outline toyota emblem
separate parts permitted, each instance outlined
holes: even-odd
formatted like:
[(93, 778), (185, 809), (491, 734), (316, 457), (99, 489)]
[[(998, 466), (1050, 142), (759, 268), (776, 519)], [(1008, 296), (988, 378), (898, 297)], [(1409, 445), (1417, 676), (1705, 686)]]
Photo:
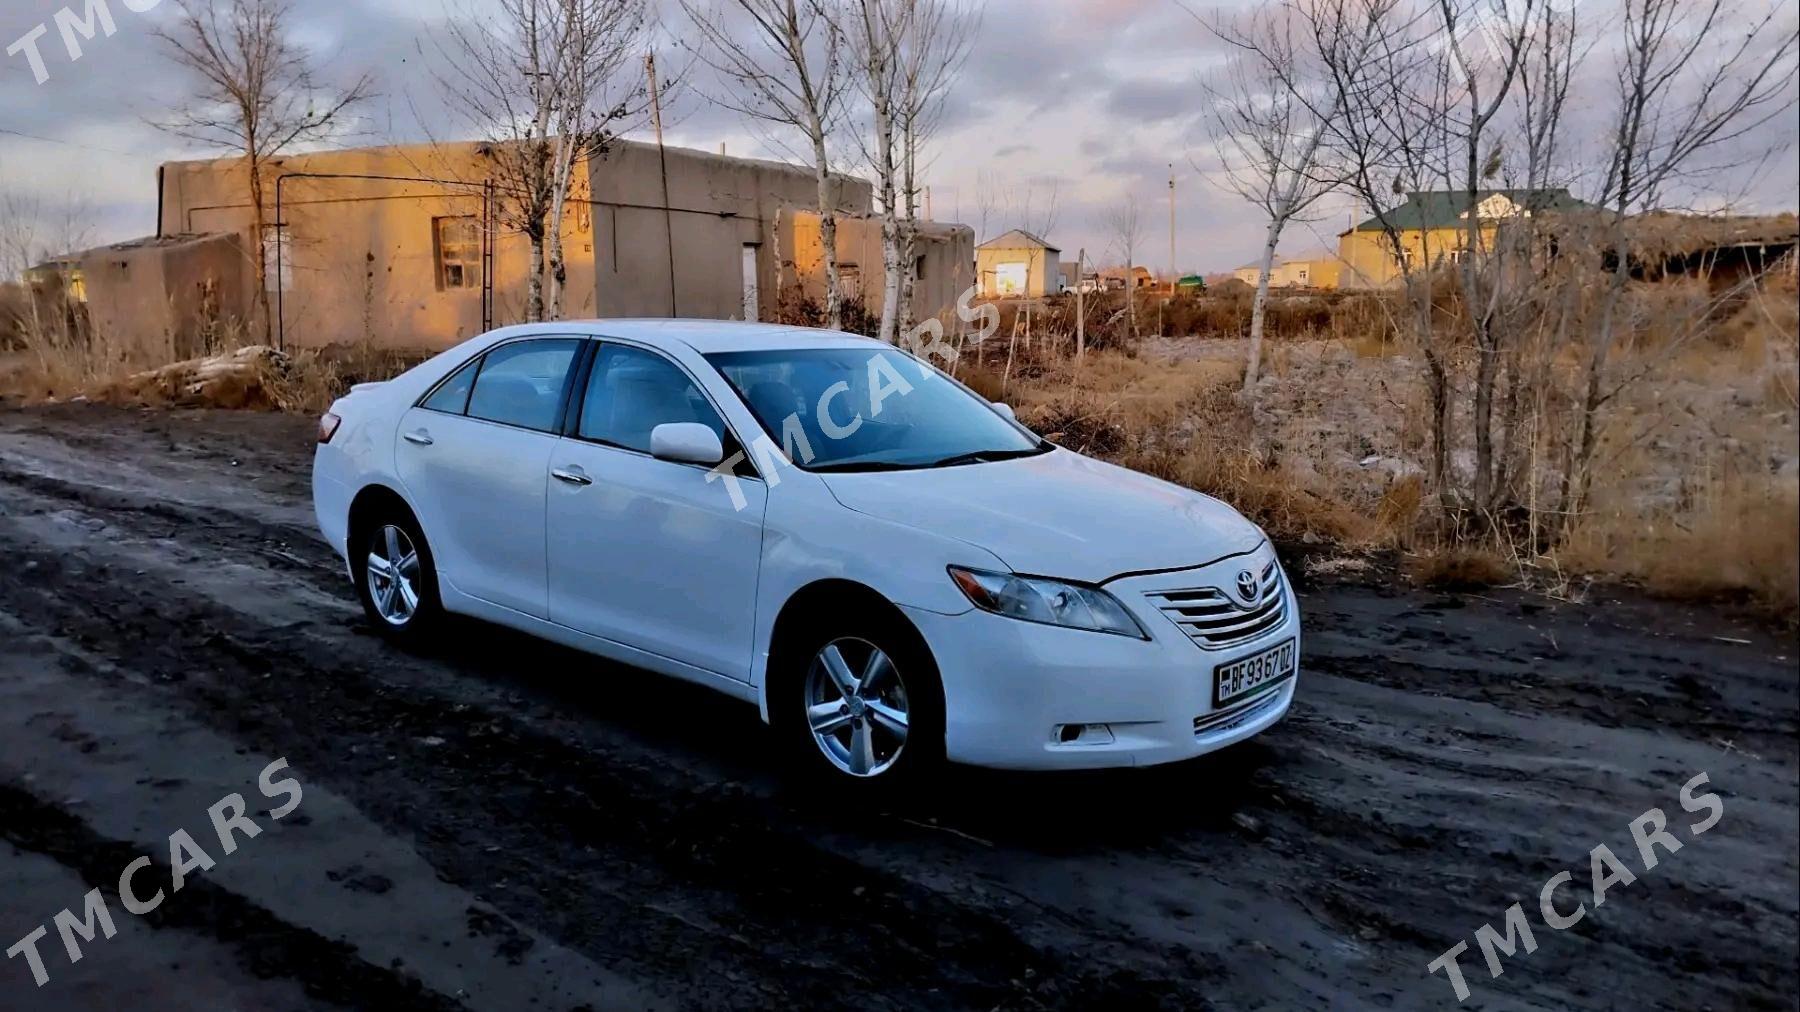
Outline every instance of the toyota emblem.
[(1258, 603), (1261, 595), (1261, 590), (1259, 582), (1253, 571), (1246, 570), (1239, 573), (1236, 578), (1236, 589), (1239, 597), (1246, 606), (1253, 606)]

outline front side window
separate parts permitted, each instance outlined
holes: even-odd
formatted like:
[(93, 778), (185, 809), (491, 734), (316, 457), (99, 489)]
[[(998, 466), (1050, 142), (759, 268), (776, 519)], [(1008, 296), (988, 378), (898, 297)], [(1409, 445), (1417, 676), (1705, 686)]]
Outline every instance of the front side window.
[(575, 338), (520, 341), (500, 346), (487, 354), (474, 381), (467, 409), (469, 417), (547, 432), (554, 431), (557, 424), (566, 380), (581, 343)]
[(720, 437), (722, 443), (730, 442), (722, 419), (684, 371), (661, 355), (624, 345), (606, 344), (600, 349), (583, 399), (578, 432), (579, 437), (645, 453), (651, 452), (651, 433), (658, 425), (684, 422), (706, 424)]
[(706, 356), (750, 407), (771, 440), (798, 465), (813, 470), (897, 470), (980, 462), (1043, 453), (1053, 448), (999, 415), (987, 402), (928, 365), (897, 350), (874, 346), (830, 349), (800, 349), (720, 353)]

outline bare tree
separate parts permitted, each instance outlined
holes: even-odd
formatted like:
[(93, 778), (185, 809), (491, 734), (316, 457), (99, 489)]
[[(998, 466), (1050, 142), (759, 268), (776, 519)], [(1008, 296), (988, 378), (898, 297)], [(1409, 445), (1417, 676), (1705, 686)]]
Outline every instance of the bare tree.
[(21, 280), (28, 269), (51, 257), (79, 250), (90, 243), (93, 232), (91, 200), (74, 194), (53, 200), (5, 185), (0, 188), (0, 282)]
[[(746, 116), (802, 134), (809, 147), (815, 176), (825, 276), (826, 327), (838, 330), (842, 324), (842, 300), (837, 251), (837, 197), (831, 176), (828, 137), (837, 119), (845, 85), (843, 39), (833, 28), (823, 0), (717, 0), (704, 8), (695, 0), (680, 0), (703, 45), (698, 57), (713, 69), (725, 87), (713, 100)], [(747, 18), (749, 30), (745, 31), (739, 20)]]
[(859, 133), (859, 146), (876, 179), (876, 194), (882, 217), (884, 281), (880, 338), (891, 342), (910, 321), (912, 287), (916, 279), (917, 206), (920, 189), (921, 151), (936, 127), (947, 91), (966, 55), (974, 15), (957, 0), (855, 0), (840, 14), (839, 27), (852, 54), (858, 88), (865, 102), (867, 122)]
[[(1630, 217), (1661, 206), (1675, 184), (1699, 172), (1712, 176), (1743, 159), (1733, 148), (1779, 117), (1792, 117), (1797, 39), (1776, 5), (1740, 5), (1729, 0), (1624, 0), (1616, 62), (1613, 119), (1597, 203), (1603, 208), (1601, 244), (1610, 263), (1598, 321), (1590, 328), (1572, 459), (1564, 473), (1562, 515), (1571, 517), (1585, 507), (1603, 410), (1626, 384), (1608, 379), (1608, 365), (1621, 329), (1622, 301), (1635, 264)], [(1778, 131), (1776, 146), (1793, 145), (1792, 130)]]
[(441, 48), (445, 67), (437, 73), (439, 88), (488, 141), (500, 200), (497, 214), (503, 225), (526, 236), (530, 246), (526, 315), (531, 320), (560, 319), (567, 278), (562, 232), (564, 212), (578, 182), (579, 168), (604, 156), (620, 130), (645, 109), (647, 90), (636, 75), (650, 27), (647, 0), (496, 0), (449, 22)]
[[(1209, 120), (1227, 188), (1260, 209), (1267, 222), (1251, 316), (1250, 337), (1243, 386), (1246, 395), (1253, 394), (1260, 367), (1268, 295), (1276, 252), (1284, 230), (1332, 188), (1332, 181), (1320, 172), (1319, 156), (1326, 134), (1323, 121), (1337, 115), (1340, 101), (1336, 90), (1321, 88), (1318, 68), (1294, 33), (1301, 20), (1286, 6), (1263, 7), (1232, 20), (1196, 18), (1236, 53), (1215, 80), (1204, 82), (1210, 97)], [(1207, 167), (1195, 161), (1195, 169), (1206, 176)], [(1295, 0), (1295, 6), (1307, 6), (1312, 0)]]
[(884, 276), (881, 317), (877, 337), (891, 344), (897, 335), (902, 284), (899, 159), (897, 153), (902, 97), (901, 78), (908, 14), (905, 0), (853, 0), (840, 12), (842, 20), (837, 26), (853, 56), (858, 86), (867, 106), (867, 131), (858, 142), (876, 177), (876, 199), (880, 206)]
[(209, 147), (225, 148), (245, 158), (254, 242), (260, 247), (255, 273), (265, 341), (271, 332), (268, 275), (270, 254), (280, 257), (286, 248), (278, 229), (271, 245), (265, 206), (264, 172), (269, 160), (295, 146), (323, 141), (341, 132), (350, 111), (373, 94), (373, 79), (364, 74), (339, 89), (320, 83), (312, 55), (294, 39), (289, 20), (292, 9), (287, 0), (178, 0), (178, 12), (172, 23), (156, 32), (172, 59), (195, 79), (195, 88), (182, 108), (159, 126), (176, 136)]
[(1117, 203), (1106, 213), (1104, 223), (1114, 248), (1123, 259), (1125, 278), (1125, 308), (1129, 334), (1135, 338), (1137, 334), (1135, 307), (1135, 251), (1144, 238), (1139, 205), (1136, 196), (1130, 196)]
[(900, 46), (898, 129), (901, 204), (898, 233), (901, 284), (898, 300), (898, 332), (905, 333), (912, 329), (914, 292), (918, 276), (918, 212), (922, 150), (939, 125), (949, 88), (968, 54), (978, 16), (954, 0), (902, 0), (905, 27)]

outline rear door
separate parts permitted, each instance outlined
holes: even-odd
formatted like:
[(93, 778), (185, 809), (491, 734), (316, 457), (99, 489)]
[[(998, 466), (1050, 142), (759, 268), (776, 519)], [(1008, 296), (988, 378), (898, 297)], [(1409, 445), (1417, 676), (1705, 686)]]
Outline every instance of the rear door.
[(572, 405), (571, 432), (553, 451), (548, 506), (550, 616), (559, 624), (742, 681), (749, 679), (766, 488), (747, 474), (741, 482), (745, 506), (738, 510), (723, 481), (707, 481), (709, 468), (655, 459), (650, 453), (650, 434), (657, 424), (699, 422), (719, 432), (729, 458), (737, 442), (710, 400), (679, 364), (651, 349), (609, 342), (601, 345), (584, 392)]
[(545, 516), (549, 462), (566, 405), (574, 367), (586, 343), (576, 338), (531, 338), (500, 344), (447, 380), (402, 418), (396, 451), (399, 473), (418, 511), (442, 580), (466, 595), (540, 619), (547, 618)]

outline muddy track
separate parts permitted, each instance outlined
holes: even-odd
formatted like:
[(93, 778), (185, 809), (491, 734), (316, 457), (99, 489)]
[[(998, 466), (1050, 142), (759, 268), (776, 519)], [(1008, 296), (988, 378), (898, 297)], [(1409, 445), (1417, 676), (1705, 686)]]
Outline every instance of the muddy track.
[[(503, 1007), (509, 977), (544, 961), (575, 982), (544, 1001), (577, 1006), (1015, 1008), (1445, 1005), (1451, 989), (1424, 965), (1459, 939), (1476, 997), (1511, 1007), (1606, 1007), (1624, 995), (1651, 1006), (1793, 1007), (1796, 947), (1797, 669), (1792, 635), (1712, 611), (1623, 599), (1568, 606), (1501, 594), (1465, 602), (1362, 587), (1312, 588), (1303, 602), (1312, 630), (1300, 700), (1288, 720), (1254, 743), (1181, 767), (1101, 775), (1029, 777), (960, 770), (928, 792), (872, 808), (845, 804), (778, 766), (768, 734), (744, 705), (482, 625), (465, 625), (430, 654), (400, 654), (364, 628), (337, 559), (310, 531), (307, 421), (239, 414), (147, 414), (74, 407), (0, 413), (0, 629), (18, 649), (0, 651), (0, 687), (18, 686), (17, 735), (0, 752), (8, 840), (101, 884), (144, 820), (117, 820), (93, 798), (131, 796), (128, 763), (99, 761), (115, 749), (169, 764), (198, 786), (242, 774), (170, 753), (143, 726), (179, 727), (229, 753), (285, 757), (368, 835), (368, 863), (397, 862), (382, 876), (312, 864), (303, 847), (323, 822), (280, 834), (297, 849), (246, 859), (169, 926), (213, 933), (261, 978), (287, 980), (323, 1003)], [(1539, 949), (1491, 981), (1470, 936), (1563, 868), (1577, 873), (1564, 905), (1582, 897), (1590, 847), (1634, 853), (1626, 824), (1650, 806), (1680, 819), (1678, 787), (1704, 770), (1725, 799), (1724, 819), (1563, 933), (1539, 927)], [(370, 880), (469, 911), (443, 957), (408, 947), (419, 913), (367, 894)], [(0, 1007), (35, 1005), (28, 974), (0, 963)], [(304, 957), (268, 959), (263, 941), (284, 929)], [(301, 901), (297, 888), (344, 896), (344, 914)], [(50, 782), (83, 786), (79, 805), (58, 798)], [(588, 978), (616, 989), (583, 997)]]

